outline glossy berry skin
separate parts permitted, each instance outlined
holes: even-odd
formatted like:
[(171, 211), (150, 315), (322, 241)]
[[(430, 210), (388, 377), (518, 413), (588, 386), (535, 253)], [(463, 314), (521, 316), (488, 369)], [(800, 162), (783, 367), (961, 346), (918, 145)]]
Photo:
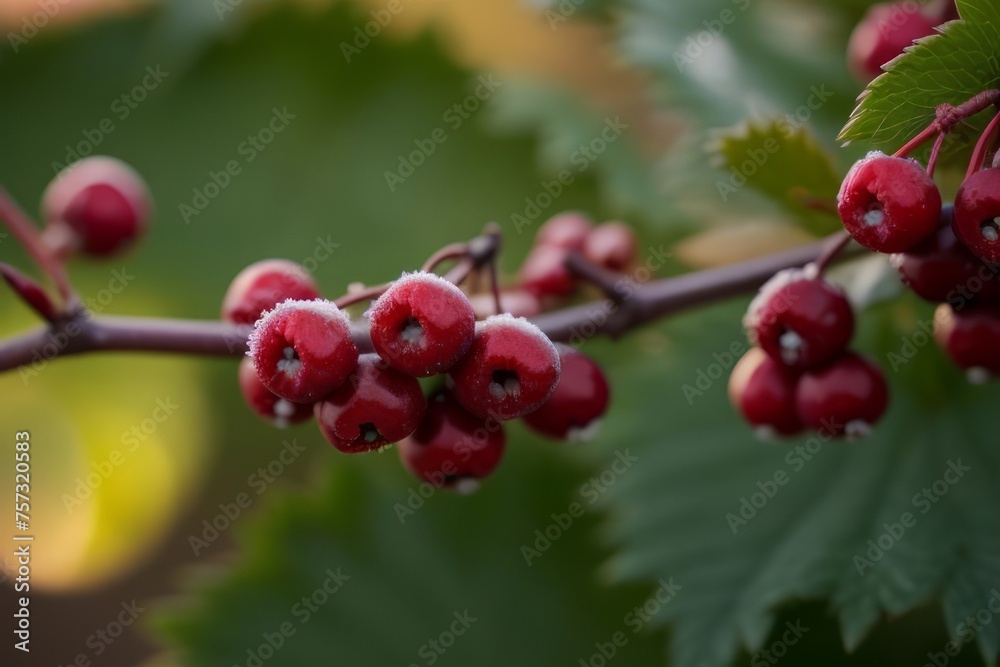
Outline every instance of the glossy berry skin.
[(478, 417), (505, 420), (521, 417), (539, 408), (552, 394), (560, 376), (560, 358), (555, 346), (537, 327), (524, 319), (505, 314), (490, 317), (478, 324), (473, 344), (468, 352), (448, 373), (455, 399), (467, 410)]
[(535, 240), (535, 245), (545, 245), (567, 249), (582, 250), (585, 242), (593, 227), (591, 220), (583, 214), (572, 212), (567, 212), (555, 216), (544, 223), (538, 230)]
[(949, 214), (949, 223), (941, 227), (930, 237), (906, 253), (893, 254), (890, 258), (891, 264), (897, 269), (904, 284), (922, 298), (933, 303), (949, 302), (957, 304), (972, 301), (1000, 302), (1000, 268), (987, 264), (971, 253), (965, 245), (958, 240), (951, 226)]
[(288, 300), (278, 305), (259, 319), (249, 339), (249, 355), (254, 361), (257, 375), (266, 387), (279, 396), (295, 403), (314, 403), (326, 397), (346, 381), (357, 365), (358, 351), (352, 339), (347, 315), (338, 309), (332, 302), (320, 300), (306, 301), (294, 301)]
[(620, 272), (626, 271), (634, 261), (636, 253), (636, 237), (631, 227), (621, 222), (607, 222), (595, 227), (587, 237), (583, 246), (583, 254), (590, 261), (611, 271)]
[(345, 453), (359, 453), (377, 450), (402, 439), (414, 431), (421, 422), (425, 412), (426, 404), (419, 382), (413, 377), (393, 369), (374, 353), (359, 356), (357, 368), (348, 380), (324, 400), (316, 404), (315, 413), (321, 432), (334, 447)]
[(280, 259), (261, 260), (243, 269), (234, 279), (224, 297), (220, 314), (224, 320), (239, 324), (253, 324), (260, 317), (261, 313), (288, 299), (299, 300), (313, 300), (320, 296), (315, 280), (304, 267), (292, 261)]
[(847, 231), (862, 245), (877, 252), (892, 253), (908, 251), (933, 233), (937, 227), (942, 207), (940, 192), (926, 170), (917, 161), (889, 156), (874, 151), (853, 165), (842, 184), (838, 197), (838, 212)]
[(935, 22), (920, 12), (917, 3), (883, 3), (872, 6), (852, 34), (848, 46), (848, 64), (852, 73), (861, 83), (866, 84), (882, 73), (882, 66), (901, 54), (904, 48), (910, 45), (916, 40), (934, 33)]
[(238, 378), (241, 393), (245, 401), (252, 411), (266, 421), (280, 428), (307, 420), (313, 415), (313, 406), (309, 404), (296, 404), (279, 397), (266, 388), (257, 376), (253, 362), (250, 358), (246, 357), (241, 362), (239, 367)]
[(394, 283), (372, 306), (368, 313), (370, 321), (371, 339), (376, 352), (394, 368), (416, 377), (426, 377), (446, 371), (466, 352), (471, 344), (475, 329), (475, 317), (472, 306), (467, 297), (455, 285), (434, 274), (419, 272), (407, 275)]
[(778, 436), (792, 436), (805, 429), (796, 409), (797, 375), (758, 347), (753, 347), (736, 364), (729, 379), (728, 392), (732, 404), (755, 430), (760, 439), (768, 440)]
[(540, 298), (551, 296), (565, 296), (572, 293), (576, 289), (577, 283), (576, 278), (565, 265), (566, 259), (569, 251), (565, 248), (551, 245), (536, 245), (529, 253), (522, 264), (519, 274), (519, 279), (521, 288)]
[(555, 439), (575, 441), (586, 440), (593, 436), (608, 406), (610, 395), (609, 386), (602, 370), (592, 359), (570, 347), (557, 344), (560, 360), (560, 377), (552, 396), (536, 410), (526, 415), (523, 420), (529, 427), (541, 434)]
[(947, 304), (941, 304), (935, 314), (934, 325), (934, 335), (939, 347), (944, 350), (955, 365), (967, 371), (968, 379), (974, 383), (981, 383), (1000, 373), (1000, 322), (1000, 307), (995, 305), (966, 307), (957, 312)]
[(771, 356), (791, 368), (802, 370), (820, 365), (841, 353), (851, 340), (854, 330), (854, 314), (849, 302), (840, 288), (819, 277), (812, 277), (810, 271), (790, 270), (780, 272), (765, 285), (750, 306), (744, 322), (752, 343), (759, 346)]
[(882, 370), (871, 361), (857, 354), (848, 352), (820, 368), (806, 373), (799, 379), (796, 395), (797, 412), (806, 426), (833, 437), (859, 437), (867, 435), (884, 414), (889, 402), (887, 385)]
[(147, 187), (136, 171), (122, 161), (109, 157), (95, 156), (82, 159), (63, 170), (51, 183), (43, 194), (42, 205), (43, 216), (47, 226), (46, 234), (49, 241), (57, 237), (69, 247), (58, 250), (79, 250), (93, 257), (106, 257), (120, 253), (136, 241), (146, 230), (152, 210), (152, 201)]
[(483, 420), (469, 413), (445, 390), (431, 397), (423, 420), (414, 433), (397, 445), (403, 465), (417, 477), (439, 488), (453, 488), (460, 492), (470, 492), (476, 489), (480, 480), (491, 474), (500, 462), (504, 453), (506, 438), (503, 425), (494, 420)]
[(956, 235), (972, 253), (985, 262), (1000, 263), (1000, 183), (1000, 168), (990, 168), (975, 173), (964, 181), (956, 194), (953, 228)]

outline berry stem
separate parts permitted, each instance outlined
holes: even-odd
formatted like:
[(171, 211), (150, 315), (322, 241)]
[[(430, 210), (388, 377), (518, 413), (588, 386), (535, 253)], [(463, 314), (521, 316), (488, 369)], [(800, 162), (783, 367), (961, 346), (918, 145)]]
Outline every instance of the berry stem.
[(33, 310), (46, 321), (53, 322), (58, 318), (58, 310), (42, 287), (37, 282), (26, 276), (10, 265), (5, 263), (0, 263), (0, 274), (16, 294)]
[(934, 120), (922, 131), (894, 153), (894, 157), (907, 157), (912, 152), (936, 134), (948, 134), (961, 122), (1000, 102), (1000, 90), (991, 89), (980, 92), (958, 106), (942, 103), (936, 107)]
[(818, 258), (814, 261), (818, 275), (822, 275), (828, 266), (849, 244), (852, 238), (850, 234), (845, 231), (833, 234), (825, 241), (826, 246)]
[(1000, 122), (1000, 113), (998, 113), (987, 126), (978, 140), (969, 163), (965, 177), (967, 179), (982, 168), (983, 163), (991, 145), (993, 137)]
[(421, 271), (428, 272), (432, 272), (443, 262), (454, 259), (459, 259), (469, 256), (469, 245), (465, 243), (456, 243), (447, 245), (433, 254), (421, 267)]

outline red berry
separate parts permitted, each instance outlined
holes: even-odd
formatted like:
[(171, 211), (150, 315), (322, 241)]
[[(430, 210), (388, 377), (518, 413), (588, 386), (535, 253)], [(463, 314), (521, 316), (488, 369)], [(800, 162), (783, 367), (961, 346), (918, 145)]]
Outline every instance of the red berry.
[(933, 34), (936, 23), (920, 12), (917, 3), (899, 3), (873, 5), (852, 33), (848, 47), (848, 65), (853, 75), (861, 82), (866, 84), (882, 73), (882, 66), (901, 54), (904, 48), (911, 45), (917, 39)]
[(288, 299), (299, 300), (312, 300), (320, 297), (315, 280), (304, 267), (292, 261), (280, 259), (270, 259), (257, 262), (245, 268), (234, 278), (224, 297), (221, 310), (222, 318), (230, 322), (242, 324), (253, 324), (260, 317), (261, 313)]
[(750, 305), (744, 323), (752, 343), (758, 345), (774, 358), (793, 369), (804, 369), (820, 365), (841, 353), (852, 339), (854, 328), (854, 318), (851, 306), (842, 290), (820, 277), (815, 277), (814, 266), (806, 269), (781, 271), (762, 287), (759, 294)]
[(416, 377), (426, 377), (446, 371), (466, 352), (471, 344), (475, 329), (475, 316), (468, 298), (455, 285), (432, 273), (420, 272), (407, 275), (397, 281), (374, 303), (369, 311), (371, 338), (374, 348), (392, 367)]
[(290, 424), (298, 423), (306, 420), (312, 416), (314, 407), (310, 404), (296, 404), (277, 396), (265, 387), (257, 376), (252, 359), (246, 357), (240, 363), (238, 376), (239, 386), (244, 400), (254, 413), (278, 427), (283, 428)]
[(519, 275), (521, 288), (539, 297), (552, 296), (566, 296), (575, 290), (577, 282), (575, 277), (565, 265), (566, 258), (569, 251), (565, 248), (549, 245), (536, 245), (529, 253), (521, 267)]
[(536, 233), (535, 245), (546, 245), (568, 249), (582, 250), (585, 241), (593, 225), (589, 218), (582, 214), (573, 212), (568, 212), (554, 216), (542, 225)]
[(118, 253), (134, 242), (146, 229), (152, 208), (151, 196), (143, 180), (130, 166), (115, 158), (96, 156), (80, 160), (61, 171), (47, 188), (42, 199), (43, 215), (47, 225), (47, 238), (80, 250), (91, 256), (102, 257)]
[[(923, 299), (937, 303), (948, 301), (1000, 301), (1000, 279), (997, 268), (987, 264), (971, 253), (965, 245), (958, 240), (950, 224), (940, 228), (930, 237), (906, 253), (893, 254), (889, 261), (899, 272), (903, 283)], [(950, 223), (951, 207), (945, 207)]]
[(885, 253), (905, 252), (932, 234), (937, 227), (941, 212), (942, 202), (937, 186), (924, 168), (915, 160), (892, 157), (873, 151), (865, 158), (855, 163), (843, 181), (838, 198), (838, 211), (845, 228), (859, 243), (872, 250)]
[(295, 301), (289, 300), (278, 305), (259, 319), (249, 339), (249, 355), (253, 358), (257, 375), (265, 386), (277, 395), (296, 403), (315, 403), (330, 394), (348, 378), (357, 364), (358, 351), (352, 339), (348, 317), (332, 302), (320, 300), (308, 301)]
[(587, 237), (583, 247), (583, 254), (590, 261), (612, 271), (619, 272), (624, 272), (630, 267), (635, 258), (636, 252), (636, 237), (631, 227), (621, 222), (609, 222), (596, 226)]
[(956, 313), (949, 304), (941, 304), (935, 314), (934, 333), (937, 343), (948, 355), (954, 364), (967, 371), (967, 376), (970, 382), (981, 383), (1000, 373), (1000, 347), (997, 343), (1000, 339), (1000, 306), (995, 305), (966, 307)]
[(799, 380), (796, 396), (796, 403), (799, 416), (806, 425), (834, 437), (846, 436), (850, 438), (868, 435), (888, 407), (888, 390), (882, 370), (871, 361), (855, 353), (847, 352), (827, 365), (804, 374)]
[(992, 168), (976, 172), (962, 183), (956, 196), (953, 224), (953, 229), (957, 237), (968, 247), (971, 252), (984, 261), (992, 263), (1000, 263), (1000, 169)]
[(759, 438), (765, 440), (771, 439), (778, 435), (791, 436), (801, 432), (804, 427), (797, 413), (795, 402), (797, 378), (793, 372), (759, 348), (753, 347), (736, 363), (729, 380), (728, 390), (730, 401), (748, 423), (754, 427)]
[(437, 487), (453, 488), (461, 492), (471, 492), (477, 488), (479, 480), (489, 475), (498, 465), (503, 455), (506, 438), (502, 424), (492, 419), (483, 420), (469, 413), (458, 404), (448, 392), (439, 392), (430, 398), (424, 419), (414, 433), (398, 444), (401, 461), (414, 475)]
[(535, 410), (550, 397), (558, 381), (560, 373), (559, 355), (553, 343), (534, 325), (524, 319), (505, 314), (490, 317), (478, 324), (472, 346), (468, 352), (449, 372), (455, 397), (466, 410), (482, 418), (505, 420), (521, 417)]
[(348, 453), (358, 453), (372, 451), (401, 440), (415, 430), (423, 418), (426, 404), (419, 382), (413, 377), (393, 369), (375, 354), (366, 354), (359, 357), (357, 367), (348, 380), (315, 407), (315, 414), (323, 435), (339, 450)]
[(539, 408), (524, 417), (525, 423), (539, 433), (556, 439), (585, 440), (593, 436), (609, 403), (609, 387), (602, 370), (593, 360), (572, 348), (564, 345), (558, 345), (561, 371), (556, 388), (551, 397)]

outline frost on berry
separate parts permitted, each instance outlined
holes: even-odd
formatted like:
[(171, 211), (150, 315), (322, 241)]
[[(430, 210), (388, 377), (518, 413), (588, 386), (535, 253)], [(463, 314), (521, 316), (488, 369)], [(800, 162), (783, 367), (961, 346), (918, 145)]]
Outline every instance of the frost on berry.
[(461, 290), (443, 277), (426, 271), (404, 275), (376, 300), (366, 314), (370, 321), (371, 340), (375, 349), (392, 367), (416, 377), (426, 377), (446, 371), (464, 354), (471, 344), (475, 329), (475, 316), (471, 303)]
[(284, 428), (291, 424), (302, 422), (310, 418), (313, 413), (313, 405), (293, 403), (274, 394), (263, 384), (257, 376), (252, 359), (246, 357), (240, 363), (238, 375), (238, 380), (241, 393), (246, 403), (255, 414), (279, 428)]
[(266, 313), (257, 321), (248, 341), (248, 354), (253, 360), (258, 377), (265, 386), (279, 396), (295, 403), (313, 403), (322, 399), (342, 384), (356, 367), (358, 351), (351, 337), (349, 318), (333, 302), (317, 299), (310, 301), (286, 300)]
[(313, 300), (320, 296), (316, 282), (309, 272), (302, 266), (295, 262), (281, 259), (269, 259), (253, 263), (242, 270), (232, 281), (224, 297), (221, 309), (222, 318), (228, 321), (241, 324), (253, 324), (258, 320), (263, 312), (286, 300)]

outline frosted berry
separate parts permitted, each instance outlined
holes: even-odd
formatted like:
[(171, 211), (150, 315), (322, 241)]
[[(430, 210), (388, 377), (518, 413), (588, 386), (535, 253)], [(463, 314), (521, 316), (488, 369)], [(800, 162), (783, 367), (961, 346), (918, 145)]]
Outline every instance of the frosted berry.
[(394, 283), (372, 306), (369, 312), (371, 339), (375, 349), (392, 367), (416, 377), (426, 377), (446, 371), (466, 352), (471, 344), (475, 329), (475, 317), (472, 306), (465, 294), (450, 282), (434, 274), (420, 272), (407, 275)]
[(502, 424), (494, 420), (478, 418), (462, 408), (448, 392), (442, 391), (431, 397), (423, 420), (414, 433), (400, 442), (397, 447), (403, 464), (417, 477), (439, 488), (453, 488), (461, 493), (475, 491), (481, 479), (489, 475), (501, 461), (504, 452), (506, 437)]
[(636, 252), (636, 237), (631, 227), (621, 222), (609, 222), (596, 226), (587, 237), (583, 247), (583, 254), (588, 260), (609, 270), (617, 272), (624, 272), (630, 267), (635, 258)]
[(984, 382), (1000, 373), (1000, 322), (1000, 307), (994, 305), (965, 307), (956, 312), (949, 304), (941, 304), (935, 313), (934, 326), (934, 336), (939, 346), (944, 350), (955, 365), (966, 370), (969, 381), (977, 384)]
[(846, 436), (852, 438), (868, 435), (874, 425), (878, 422), (888, 406), (888, 389), (882, 370), (871, 361), (857, 354), (848, 352), (820, 368), (806, 373), (799, 379), (796, 395), (796, 405), (800, 417), (807, 426), (834, 437)]
[[(538, 297), (522, 289), (501, 290), (500, 297), (500, 312), (509, 313), (516, 317), (530, 318), (542, 313), (542, 305)], [(484, 319), (488, 316), (498, 314), (493, 294), (488, 292), (471, 295), (469, 299), (477, 318)]]
[(224, 297), (221, 310), (222, 318), (230, 322), (242, 324), (253, 324), (260, 317), (261, 313), (288, 299), (299, 300), (313, 300), (320, 296), (315, 280), (305, 268), (292, 261), (280, 259), (268, 259), (251, 264), (240, 272), (231, 283)]
[(1000, 263), (1000, 169), (992, 168), (976, 172), (962, 183), (956, 195), (953, 226), (956, 236), (968, 247), (971, 252), (984, 261), (992, 263)]
[(239, 367), (238, 378), (241, 393), (245, 401), (252, 411), (265, 420), (280, 428), (307, 420), (313, 415), (313, 406), (309, 404), (296, 404), (277, 396), (265, 387), (257, 376), (252, 359), (247, 357), (242, 360)]
[(321, 431), (330, 443), (339, 450), (348, 453), (373, 451), (400, 440), (414, 431), (423, 419), (426, 404), (419, 382), (413, 377), (393, 369), (374, 353), (359, 356), (357, 367), (349, 379), (331, 394), (315, 406), (315, 414)]
[(539, 297), (554, 296), (564, 296), (573, 292), (577, 284), (576, 278), (569, 269), (564, 265), (569, 252), (566, 248), (550, 245), (536, 245), (529, 253), (521, 267), (519, 274), (520, 286), (525, 290)]
[(804, 427), (796, 409), (796, 397), (797, 377), (794, 372), (759, 348), (753, 347), (736, 363), (729, 380), (728, 390), (730, 401), (748, 423), (755, 428), (757, 436), (764, 441), (778, 436), (792, 436), (802, 431)]
[(590, 439), (596, 431), (609, 403), (609, 386), (602, 370), (592, 359), (568, 346), (558, 345), (560, 361), (560, 376), (555, 390), (549, 399), (537, 409), (524, 417), (525, 423), (534, 430), (548, 437), (573, 441)]
[(449, 372), (455, 397), (466, 410), (482, 418), (492, 417), (496, 419), (505, 420), (521, 417), (535, 410), (550, 397), (556, 386), (560, 373), (559, 355), (553, 343), (534, 325), (524, 319), (505, 314), (490, 317), (478, 324), (472, 346), (468, 352)]
[(760, 292), (750, 305), (744, 323), (752, 343), (759, 346), (770, 355), (791, 368), (804, 369), (820, 365), (842, 352), (853, 336), (854, 318), (851, 306), (842, 290), (821, 277), (816, 277), (813, 266), (803, 270), (788, 270), (780, 272), (761, 288)]
[(582, 250), (585, 241), (593, 226), (589, 218), (582, 214), (574, 212), (566, 212), (555, 216), (544, 223), (538, 230), (535, 240), (536, 245), (545, 245), (569, 249)]
[(80, 251), (95, 257), (104, 257), (119, 253), (136, 241), (145, 232), (152, 210), (151, 196), (142, 178), (127, 164), (112, 157), (96, 156), (82, 159), (61, 171), (47, 188), (42, 197), (42, 211), (46, 226), (46, 240), (62, 252)]
[(939, 190), (925, 169), (915, 160), (892, 157), (874, 151), (853, 165), (842, 184), (838, 197), (838, 212), (846, 229), (860, 244), (874, 251), (886, 253), (905, 252), (932, 234), (937, 227), (942, 205)]
[(1000, 301), (1000, 269), (985, 263), (970, 252), (966, 246), (958, 240), (951, 226), (951, 207), (946, 207), (949, 223), (941, 227), (930, 237), (906, 253), (895, 254), (890, 257), (891, 264), (897, 269), (904, 284), (922, 298), (932, 302)]
[(357, 364), (358, 351), (352, 339), (348, 317), (332, 302), (320, 300), (306, 301), (289, 301), (279, 304), (260, 318), (249, 338), (249, 355), (254, 360), (256, 373), (265, 386), (277, 395), (295, 403), (314, 403), (328, 396), (348, 378)]
[(882, 73), (882, 66), (901, 54), (905, 47), (909, 46), (916, 40), (934, 33), (935, 22), (920, 12), (917, 4), (900, 2), (873, 5), (852, 33), (848, 46), (848, 65), (853, 75), (861, 82), (866, 84)]

